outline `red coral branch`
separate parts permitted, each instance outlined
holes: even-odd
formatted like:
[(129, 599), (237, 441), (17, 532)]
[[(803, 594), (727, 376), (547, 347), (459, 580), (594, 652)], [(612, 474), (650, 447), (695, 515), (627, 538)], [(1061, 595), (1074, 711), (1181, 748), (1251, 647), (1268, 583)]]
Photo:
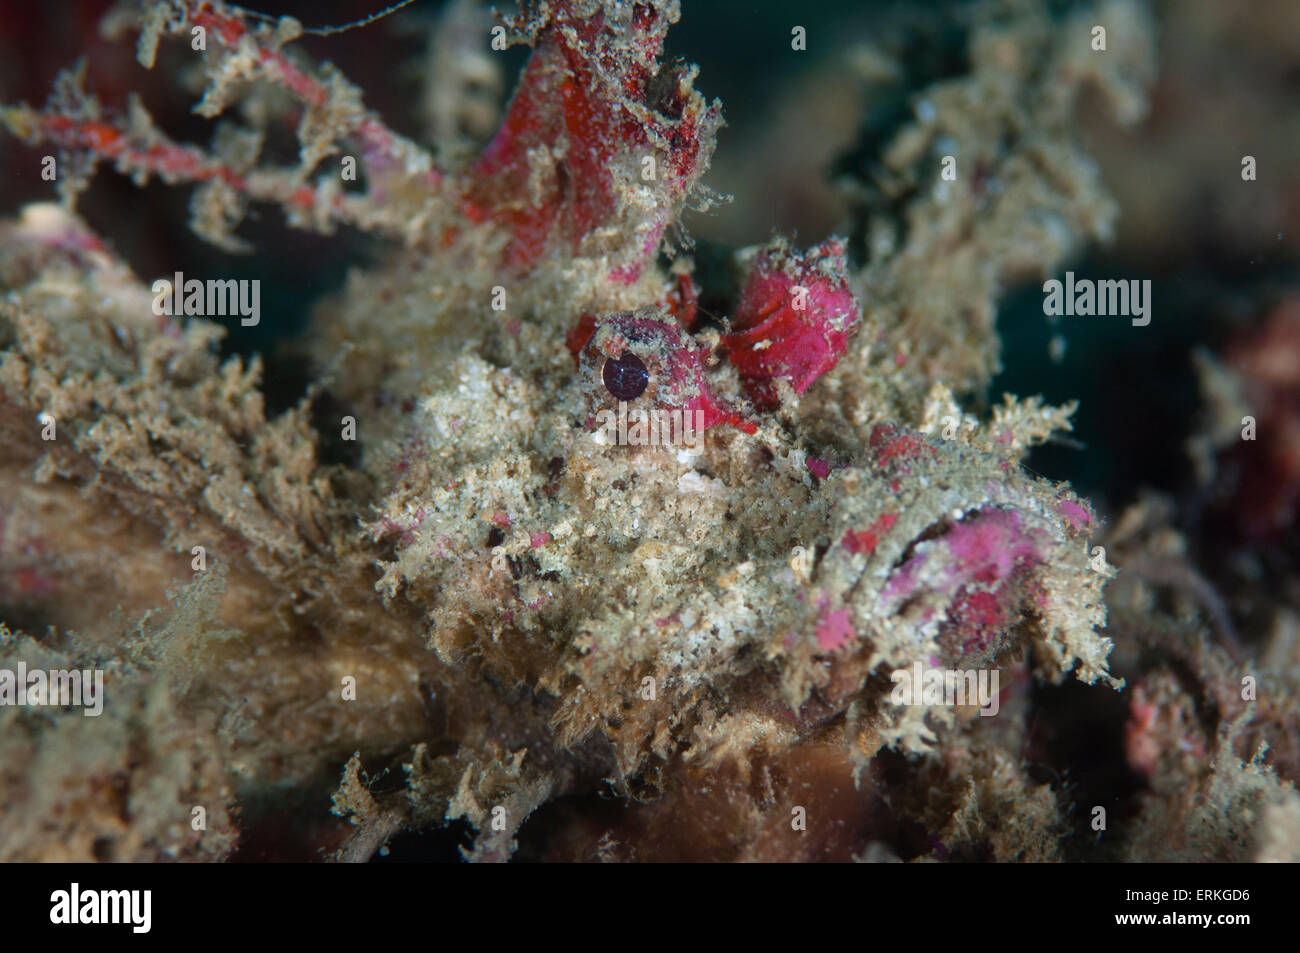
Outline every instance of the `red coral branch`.
[[(294, 35), (292, 29), (276, 31), (265, 25), (250, 27), (239, 12), (209, 0), (190, 0), (164, 30), (184, 34), (200, 26), (214, 47), (207, 54), (207, 68), (211, 86), (199, 112), (213, 117), (222, 111), (219, 94), (232, 79), (260, 79), (286, 88), (309, 108), (330, 118), (330, 136), (356, 138), (371, 190), (364, 196), (344, 195), (335, 180), (322, 179), (314, 186), (302, 181), (311, 168), (287, 169), (247, 168), (193, 146), (176, 144), (152, 126), (142, 108), (134, 105), (130, 116), (103, 117), (98, 102), (80, 89), (80, 71), (65, 74), (46, 107), (38, 111), (25, 105), (0, 109), (0, 123), (31, 145), (48, 145), (88, 159), (91, 166), (107, 159), (120, 171), (143, 181), (154, 174), (171, 183), (220, 184), (241, 198), (277, 203), (289, 210), (291, 223), (324, 226), (330, 220), (387, 225), (375, 209), (383, 209), (393, 178), (408, 178), (432, 192), (444, 179), (425, 152), (391, 131), (372, 113), (357, 108), (341, 80), (337, 88), (298, 67), (279, 47)], [(142, 41), (144, 62), (152, 63), (151, 34)], [(304, 144), (304, 152), (324, 153), (323, 143)]]
[(123, 125), (100, 119), (77, 119), (49, 110), (39, 112), (23, 106), (0, 111), (0, 121), (31, 145), (50, 145), (59, 149), (90, 154), (100, 160), (113, 161), (120, 172), (138, 175), (156, 175), (171, 183), (199, 183), (220, 180), (238, 192), (253, 198), (297, 205), (310, 210), (316, 203), (316, 193), (312, 188), (298, 185), (288, 189), (289, 176), (277, 177), (263, 172), (255, 181), (238, 173), (227, 164), (213, 158), (197, 147), (180, 145), (151, 130), (148, 141), (143, 141)]
[[(331, 104), (332, 91), (322, 82), (297, 66), (278, 48), (265, 45), (267, 34), (266, 27), (251, 28), (241, 19), (241, 15), (209, 0), (191, 0), (187, 7), (188, 24), (203, 27), (207, 33), (216, 36), (224, 47), (234, 53), (246, 39), (254, 44), (257, 59), (266, 78), (287, 88), (306, 104), (323, 110)], [(386, 159), (391, 165), (400, 167), (406, 164), (409, 142), (393, 132), (372, 112), (363, 112), (350, 132), (367, 146), (366, 153), (369, 157)], [(429, 184), (435, 186), (441, 183), (443, 176), (439, 170), (431, 168), (422, 175)], [(187, 24), (183, 23), (175, 32), (183, 30)]]

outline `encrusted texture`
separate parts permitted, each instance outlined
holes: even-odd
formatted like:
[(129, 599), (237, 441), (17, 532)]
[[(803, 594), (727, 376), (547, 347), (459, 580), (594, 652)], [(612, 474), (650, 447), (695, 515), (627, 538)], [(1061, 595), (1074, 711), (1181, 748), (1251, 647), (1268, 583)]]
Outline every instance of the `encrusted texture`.
[[(284, 122), (264, 87), (284, 87), (298, 104), (299, 167), (259, 167), (260, 128), (240, 130), (245, 149), (209, 154), (165, 140), (139, 108), (117, 121), (69, 80), (47, 110), (9, 107), (0, 118), (20, 138), (138, 176), (196, 183), (196, 228), (230, 248), (247, 203), (277, 202), (300, 228), (364, 227), (392, 240), (384, 262), (352, 272), (303, 340), (318, 375), (298, 407), (267, 419), (258, 360), (216, 359), (214, 322), (155, 316), (150, 291), (70, 209), (40, 204), (0, 226), (0, 428), (9, 450), (0, 473), (0, 589), (20, 636), (4, 632), (0, 655), (37, 661), (56, 650), (101, 658), (110, 676), (106, 718), (2, 712), (5, 762), (29, 767), (0, 774), (0, 858), (220, 858), (264, 844), (258, 817), (275, 790), (337, 786), (333, 816), (310, 819), (317, 855), (364, 860), (399, 833), (467, 821), (471, 860), (509, 859), (539, 808), (549, 831), (531, 848), (547, 857), (594, 859), (1060, 859), (1077, 807), (1066, 788), (1031, 776), (1024, 760), (1033, 687), (1075, 681), (1142, 706), (1189, 690), (1162, 668), (1134, 688), (1112, 673), (1108, 605), (1116, 569), (1093, 554), (1102, 522), (1088, 500), (1021, 467), (1027, 449), (1068, 428), (1072, 409), (1008, 397), (985, 413), (972, 408), (1000, 362), (994, 314), (1006, 286), (1051, 274), (1087, 241), (1106, 237), (1117, 211), (1071, 126), (1082, 91), (1097, 89), (1119, 122), (1138, 120), (1153, 66), (1152, 23), (1140, 2), (1090, 4), (1062, 24), (1027, 2), (976, 6), (967, 38), (969, 73), (925, 89), (856, 195), (852, 233), (803, 249), (784, 237), (733, 254), (730, 313), (700, 319), (682, 213), (720, 200), (704, 185), (722, 110), (695, 91), (695, 69), (660, 59), (676, 1), (542, 0), (502, 23), (533, 52), (498, 130), (478, 158), (446, 163), (387, 128), (347, 81), (292, 54), (296, 23), (258, 24), (218, 2), (143, 3), (139, 59), (152, 65), (158, 43), (207, 27), (205, 117), (251, 101), (240, 121)], [(1223, 729), (1153, 719), (1131, 737), (1129, 755), (1158, 793), (1195, 775), (1205, 802), (1175, 816), (1168, 797), (1148, 811), (1188, 834), (1131, 841), (1131, 858), (1284, 854), (1296, 844), (1294, 712), (1222, 711)], [(628, 404), (702, 414), (699, 441), (610, 440), (595, 416), (618, 408), (601, 368), (628, 353), (649, 369), (649, 387)], [(1000, 714), (981, 719), (973, 706), (892, 703), (890, 673), (915, 666), (1001, 672)], [(320, 449), (344, 423), (311, 412), (326, 391), (357, 428), (356, 461), (323, 464)], [(1215, 756), (1210, 767), (1170, 763), (1164, 732), (1191, 731)], [(1114, 25), (1112, 54), (1090, 59), (1066, 38), (1099, 18)], [(953, 140), (976, 177), (941, 181), (936, 142)], [(563, 798), (607, 790), (631, 809), (582, 811)], [(64, 787), (54, 766), (83, 746), (93, 767)], [(342, 188), (334, 168), (342, 154), (358, 157), (365, 188)], [(207, 832), (189, 829), (190, 804), (208, 807)], [(1263, 761), (1265, 742), (1292, 759), (1286, 769)], [(1143, 594), (1121, 590), (1120, 611), (1138, 613)], [(57, 419), (58, 438), (42, 440), (40, 414)], [(204, 546), (209, 566), (193, 572), (193, 546)], [(149, 755), (126, 767), (128, 743)]]

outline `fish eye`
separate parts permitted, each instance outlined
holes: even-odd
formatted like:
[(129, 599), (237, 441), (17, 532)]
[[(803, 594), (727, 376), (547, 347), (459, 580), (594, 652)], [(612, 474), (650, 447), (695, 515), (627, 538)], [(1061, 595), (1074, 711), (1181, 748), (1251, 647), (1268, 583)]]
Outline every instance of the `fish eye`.
[(649, 382), (649, 372), (641, 359), (629, 351), (624, 351), (620, 357), (606, 359), (602, 366), (601, 373), (602, 382), (609, 393), (620, 401), (632, 401), (645, 392)]

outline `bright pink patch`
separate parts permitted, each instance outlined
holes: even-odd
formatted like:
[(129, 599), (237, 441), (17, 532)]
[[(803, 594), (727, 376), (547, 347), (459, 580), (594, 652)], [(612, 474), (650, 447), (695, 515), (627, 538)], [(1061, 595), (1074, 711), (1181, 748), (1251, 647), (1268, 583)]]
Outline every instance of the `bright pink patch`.
[(846, 608), (824, 614), (817, 627), (817, 636), (819, 645), (822, 649), (830, 651), (837, 649), (853, 638), (854, 634), (850, 621), (850, 611)]
[(883, 594), (887, 599), (906, 598), (915, 591), (923, 575), (922, 570), (937, 561), (945, 570), (937, 586), (939, 591), (955, 594), (964, 586), (974, 582), (986, 584), (1000, 582), (1041, 562), (1045, 536), (1040, 530), (1022, 530), (1018, 515), (1012, 511), (986, 509), (954, 525), (938, 542), (921, 548), (897, 570), (886, 585)]
[(511, 519), (506, 513), (498, 511), (492, 515), (492, 522), (497, 526), (501, 528), (508, 528), (511, 524)]
[(552, 539), (550, 532), (530, 532), (530, 543), (533, 548), (537, 548), (547, 545)]
[(824, 479), (829, 475), (830, 467), (826, 461), (816, 458), (809, 457), (806, 461), (807, 468), (819, 479)]
[(1021, 530), (1018, 515), (1012, 511), (998, 510), (986, 510), (973, 518), (957, 523), (944, 538), (949, 552), (956, 562), (955, 570), (964, 577), (983, 582), (993, 582), (1007, 578), (1021, 560), (1035, 564), (1040, 561), (1036, 531), (1025, 532)]
[(1070, 500), (1061, 500), (1057, 506), (1057, 510), (1069, 524), (1072, 530), (1077, 531), (1082, 527), (1088, 525), (1092, 519), (1092, 515), (1088, 509)]
[(862, 312), (849, 286), (843, 242), (830, 239), (802, 254), (777, 243), (759, 253), (739, 301), (730, 333), (723, 336), (720, 343), (744, 380), (748, 394), (759, 409), (772, 410), (780, 403), (775, 380), (786, 379), (796, 394), (802, 395), (814, 381), (832, 368), (846, 349), (850, 335)]

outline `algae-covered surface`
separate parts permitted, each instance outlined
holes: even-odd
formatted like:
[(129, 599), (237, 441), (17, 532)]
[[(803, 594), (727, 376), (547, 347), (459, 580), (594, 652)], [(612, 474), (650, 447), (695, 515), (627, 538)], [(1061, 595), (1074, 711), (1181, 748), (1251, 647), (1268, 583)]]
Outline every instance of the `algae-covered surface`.
[[(0, 168), (17, 183), (0, 230), (0, 860), (146, 861), (416, 858), (488, 860), (1300, 860), (1297, 574), (1291, 529), (1300, 497), (1295, 140), (1247, 110), (1223, 137), (1213, 169), (1188, 150), (1195, 102), (1227, 117), (1240, 82), (1285, 103), (1288, 5), (1262, 4), (1256, 21), (1218, 4), (1004, 0), (795, 13), (778, 5), (710, 41), (731, 89), (749, 68), (771, 94), (742, 104), (734, 129), (702, 66), (677, 53), (699, 40), (690, 0), (539, 0), (493, 13), (471, 0), (413, 6), (337, 31), (209, 0), (142, 0), (86, 19), (86, 58), (52, 78), (47, 101), (0, 86)], [(1217, 85), (1193, 92), (1187, 78), (1210, 48), (1231, 64)], [(377, 92), (326, 59), (360, 47)], [(1193, 290), (1169, 287), (1208, 257), (1230, 264)], [(1158, 353), (1141, 385), (1130, 383), (1135, 355)]]

